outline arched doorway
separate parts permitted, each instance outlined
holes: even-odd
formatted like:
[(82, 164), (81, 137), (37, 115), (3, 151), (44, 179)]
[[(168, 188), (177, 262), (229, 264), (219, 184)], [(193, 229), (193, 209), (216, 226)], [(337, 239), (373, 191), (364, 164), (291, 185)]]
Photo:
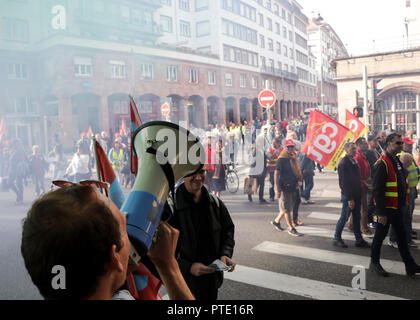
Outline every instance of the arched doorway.
[(84, 132), (88, 132), (90, 126), (92, 129), (93, 133), (99, 132), (99, 126), (100, 104), (100, 96), (90, 93), (81, 93), (72, 96), (72, 107), (73, 129), (73, 137), (76, 141), (80, 138), (80, 133)]

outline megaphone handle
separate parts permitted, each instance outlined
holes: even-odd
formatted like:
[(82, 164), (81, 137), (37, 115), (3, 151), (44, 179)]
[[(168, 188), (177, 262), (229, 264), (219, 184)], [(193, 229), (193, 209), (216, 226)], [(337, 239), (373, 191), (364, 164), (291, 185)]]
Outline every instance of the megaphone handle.
[[(171, 166), (169, 163), (169, 161), (168, 160), (165, 164), (161, 164), (159, 163), (160, 166), (163, 171), (168, 182), (170, 191), (173, 197), (175, 196), (174, 191), (175, 180), (173, 171)], [(155, 155), (157, 155), (158, 153), (156, 150), (151, 147), (150, 147), (145, 151), (148, 153)], [(159, 154), (162, 158), (165, 158), (163, 154), (159, 152)]]

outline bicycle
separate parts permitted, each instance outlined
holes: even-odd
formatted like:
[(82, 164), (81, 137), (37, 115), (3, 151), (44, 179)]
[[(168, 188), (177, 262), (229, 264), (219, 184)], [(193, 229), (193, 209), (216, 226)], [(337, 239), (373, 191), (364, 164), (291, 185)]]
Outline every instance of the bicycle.
[(228, 164), (227, 163), (226, 180), (226, 187), (230, 193), (235, 193), (238, 191), (239, 187), (239, 180), (234, 163), (232, 162)]

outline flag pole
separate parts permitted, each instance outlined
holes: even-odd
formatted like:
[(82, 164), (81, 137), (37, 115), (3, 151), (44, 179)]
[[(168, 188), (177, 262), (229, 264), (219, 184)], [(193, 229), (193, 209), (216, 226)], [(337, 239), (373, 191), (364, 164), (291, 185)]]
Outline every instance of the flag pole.
[[(99, 182), (100, 181), (102, 181), (101, 176), (99, 165), (99, 161), (97, 151), (96, 141), (97, 143), (95, 136), (92, 137), (92, 138), (94, 149), (94, 153), (96, 169)], [(100, 191), (103, 195), (103, 191), (101, 188)]]

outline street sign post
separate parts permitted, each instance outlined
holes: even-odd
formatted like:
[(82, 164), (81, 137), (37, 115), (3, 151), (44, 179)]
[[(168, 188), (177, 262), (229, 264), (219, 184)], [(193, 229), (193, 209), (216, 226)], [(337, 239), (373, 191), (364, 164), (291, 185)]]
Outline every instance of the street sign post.
[(260, 92), (258, 96), (258, 100), (260, 104), (262, 107), (267, 109), (268, 117), (267, 115), (268, 123), (270, 126), (271, 124), (271, 107), (275, 104), (276, 100), (276, 96), (274, 92), (268, 89), (265, 89)]
[(161, 113), (165, 118), (166, 116), (166, 120), (169, 121), (170, 107), (169, 103), (166, 102), (161, 105)]

